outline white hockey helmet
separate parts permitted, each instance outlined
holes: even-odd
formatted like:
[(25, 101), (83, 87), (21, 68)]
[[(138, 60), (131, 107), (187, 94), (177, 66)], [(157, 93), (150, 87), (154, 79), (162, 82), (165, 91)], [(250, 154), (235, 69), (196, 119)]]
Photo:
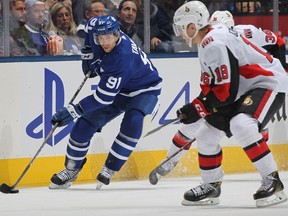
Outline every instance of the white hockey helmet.
[(225, 10), (226, 11), (215, 11), (212, 15), (210, 19), (210, 24), (216, 24), (220, 23), (224, 24), (229, 28), (233, 28), (235, 24), (234, 21), (233, 16), (229, 11)]
[[(174, 31), (176, 36), (179, 36), (181, 31), (184, 32), (185, 36), (189, 38), (191, 40), (197, 35), (198, 31), (209, 24), (209, 12), (205, 4), (199, 1), (189, 1), (184, 4), (176, 10), (173, 20), (174, 20)], [(192, 23), (195, 24), (196, 32), (193, 37), (189, 37), (187, 34), (187, 26)]]

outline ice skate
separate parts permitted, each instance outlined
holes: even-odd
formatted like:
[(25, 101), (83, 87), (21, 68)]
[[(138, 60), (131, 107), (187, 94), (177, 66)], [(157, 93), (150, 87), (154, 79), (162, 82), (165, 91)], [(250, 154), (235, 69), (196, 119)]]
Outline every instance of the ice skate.
[(209, 205), (216, 205), (220, 203), (219, 197), (221, 193), (221, 183), (223, 182), (217, 182), (213, 183), (208, 183), (200, 185), (184, 193), (184, 200), (182, 201), (182, 205), (189, 206)]
[(265, 177), (262, 181), (262, 185), (260, 187), (253, 196), (256, 201), (256, 206), (259, 207), (264, 207), (274, 205), (287, 201), (287, 197), (284, 192), (284, 186), (280, 179), (277, 171), (276, 171)]
[(72, 170), (70, 170), (66, 168), (61, 171), (60, 172), (53, 175), (51, 179), (51, 182), (49, 186), (50, 189), (68, 189), (77, 178), (79, 173), (82, 169), (84, 165), (86, 162), (86, 158), (85, 158), (82, 165), (80, 169)]
[(100, 190), (103, 185), (103, 184), (108, 185), (109, 185), (110, 181), (112, 177), (115, 172), (116, 171), (114, 171), (110, 169), (105, 166), (104, 166), (100, 172), (97, 177), (97, 184), (96, 189), (99, 190)]
[(167, 162), (162, 165), (162, 166), (160, 165), (153, 170), (149, 175), (149, 181), (152, 185), (156, 185), (161, 178), (165, 176), (172, 171), (177, 164), (179, 162), (168, 161)]

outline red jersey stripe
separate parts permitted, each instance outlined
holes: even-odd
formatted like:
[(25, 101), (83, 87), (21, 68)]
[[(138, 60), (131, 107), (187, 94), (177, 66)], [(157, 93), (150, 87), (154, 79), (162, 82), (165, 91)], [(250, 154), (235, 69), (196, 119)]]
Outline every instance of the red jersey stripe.
[(256, 77), (260, 75), (267, 76), (274, 76), (274, 74), (270, 71), (266, 70), (258, 65), (256, 64), (251, 64), (253, 65), (248, 65), (242, 66), (238, 69), (240, 69), (240, 75), (241, 75), (247, 79), (255, 78)]
[(254, 118), (257, 119), (258, 119), (266, 104), (270, 97), (272, 93), (272, 90), (267, 90), (260, 103), (259, 104), (259, 105), (255, 113), (254, 114)]

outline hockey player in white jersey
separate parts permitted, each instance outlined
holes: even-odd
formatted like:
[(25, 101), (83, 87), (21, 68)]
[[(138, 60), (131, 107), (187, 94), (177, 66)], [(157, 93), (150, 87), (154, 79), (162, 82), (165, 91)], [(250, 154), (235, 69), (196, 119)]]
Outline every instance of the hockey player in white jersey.
[(82, 67), (84, 73), (92, 72), (90, 77), (100, 76), (100, 80), (94, 93), (84, 98), (77, 104), (70, 104), (55, 113), (52, 118), (52, 123), (61, 126), (67, 125), (75, 119), (77, 119), (70, 134), (70, 138), (68, 142), (64, 169), (58, 173), (54, 174), (51, 179), (50, 189), (65, 189), (71, 186), (72, 182), (75, 181), (86, 161), (86, 157), (90, 144), (91, 139), (96, 132), (101, 132), (101, 129), (109, 122), (121, 114), (124, 114), (121, 124), (119, 132), (113, 143), (107, 158), (105, 164), (97, 177), (98, 183), (98, 190), (103, 184), (108, 185), (114, 173), (120, 170), (135, 148), (141, 136), (142, 132), (143, 120), (146, 115), (155, 115), (156, 111), (159, 106), (158, 98), (160, 94), (162, 79), (159, 75), (157, 70), (146, 55), (127, 35), (120, 31), (119, 25), (116, 19), (111, 16), (98, 16), (90, 19), (86, 25), (85, 29), (86, 33), (85, 46), (82, 50), (83, 54)]
[[(185, 37), (189, 44), (197, 44), (201, 70), (201, 77), (200, 82), (201, 94), (191, 102), (185, 105), (177, 111), (177, 116), (182, 117), (181, 122), (188, 125), (195, 123), (200, 120), (205, 119), (195, 135), (198, 145), (198, 155), (202, 184), (188, 191), (184, 195), (183, 205), (218, 205), (221, 192), (221, 185), (224, 173), (221, 167), (222, 159), (222, 150), (219, 142), (223, 136), (234, 136), (263, 179), (260, 187), (253, 196), (258, 207), (277, 204), (287, 200), (274, 158), (260, 132), (283, 104), (285, 95), (288, 91), (288, 77), (279, 60), (271, 56), (263, 49), (255, 45), (235, 31), (228, 28), (223, 24), (214, 25), (213, 29), (209, 24), (209, 13), (205, 5), (197, 0), (183, 4), (174, 14), (174, 23), (182, 37)], [(187, 136), (188, 140), (195, 138)]]
[(230, 12), (226, 10), (227, 11), (215, 11), (211, 16), (210, 20), (210, 24), (213, 25), (220, 23), (224, 24), (229, 28), (231, 28), (236, 31), (243, 36), (248, 39), (253, 43), (258, 46), (260, 46), (266, 50), (275, 58), (279, 59), (286, 72), (288, 72), (288, 65), (286, 62), (286, 52), (285, 43), (282, 37), (278, 34), (266, 29), (264, 30), (255, 26), (250, 24), (248, 25), (235, 25), (234, 21), (233, 16)]
[[(210, 18), (210, 24), (213, 25), (221, 23), (232, 29), (236, 31), (243, 36), (248, 39), (254, 44), (263, 48), (269, 52), (275, 58), (279, 59), (286, 72), (288, 72), (288, 66), (286, 62), (285, 50), (285, 46), (284, 41), (281, 36), (269, 30), (263, 30), (252, 25), (235, 25), (234, 21), (233, 16), (229, 11), (215, 11)], [(198, 122), (197, 125), (194, 124), (190, 126), (188, 125), (182, 125), (178, 131), (173, 138), (171, 146), (167, 153), (167, 157), (169, 157), (180, 148), (192, 140), (195, 136), (200, 125)], [(182, 151), (166, 163), (165, 163), (150, 174), (149, 179), (152, 184), (157, 184), (161, 177), (165, 176), (172, 171), (179, 161), (189, 149), (192, 145), (189, 145)], [(269, 136), (268, 129), (264, 127), (261, 132), (264, 139), (268, 140)]]

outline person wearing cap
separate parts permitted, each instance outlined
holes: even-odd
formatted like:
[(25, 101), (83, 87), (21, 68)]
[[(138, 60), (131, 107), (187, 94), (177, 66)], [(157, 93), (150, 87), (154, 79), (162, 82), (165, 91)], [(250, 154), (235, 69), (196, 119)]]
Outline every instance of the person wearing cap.
[(49, 42), (49, 38), (48, 33), (44, 32), (43, 27), (45, 12), (45, 6), (44, 2), (37, 0), (26, 0), (25, 4), (27, 12), (25, 18), (26, 22), (24, 26), (17, 29), (12, 32), (11, 35), (14, 40), (17, 44), (21, 50), (21, 55), (26, 56), (37, 56), (50, 54), (47, 49), (47, 43)]

